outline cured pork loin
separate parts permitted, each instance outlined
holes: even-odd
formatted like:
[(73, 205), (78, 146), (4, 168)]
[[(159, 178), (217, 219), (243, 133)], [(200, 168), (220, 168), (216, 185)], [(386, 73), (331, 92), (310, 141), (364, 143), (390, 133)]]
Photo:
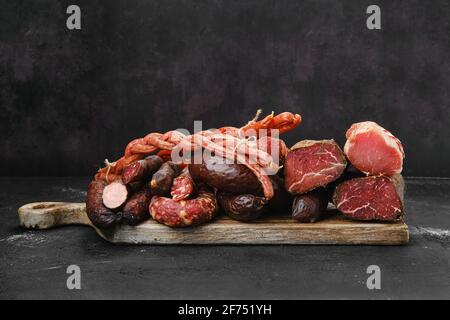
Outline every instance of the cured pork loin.
[(303, 140), (294, 145), (287, 154), (284, 167), (285, 181), (285, 188), (292, 194), (302, 194), (310, 191), (318, 187), (324, 186), (340, 177), (344, 171), (347, 165), (346, 159), (344, 153), (334, 140)]
[(390, 177), (384, 176), (372, 176), (352, 179), (339, 184), (336, 188), (333, 195), (333, 202), (339, 211), (340, 211), (347, 217), (358, 220), (397, 221), (403, 214), (404, 181), (401, 175), (395, 175)]
[(389, 176), (401, 173), (403, 164), (403, 160), (405, 156), (401, 142), (391, 133), (376, 123), (368, 121), (353, 124), (349, 129), (346, 134), (347, 141), (344, 147), (344, 151), (347, 157), (354, 167), (368, 175), (387, 175)]

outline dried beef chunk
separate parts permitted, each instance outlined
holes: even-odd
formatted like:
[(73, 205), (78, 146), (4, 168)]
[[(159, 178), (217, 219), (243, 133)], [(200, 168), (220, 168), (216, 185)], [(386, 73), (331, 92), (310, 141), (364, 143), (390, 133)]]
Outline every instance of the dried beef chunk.
[(383, 176), (372, 176), (352, 179), (339, 184), (336, 188), (333, 195), (333, 202), (339, 211), (341, 211), (346, 217), (357, 220), (395, 221), (401, 218), (404, 212), (403, 202), (404, 188), (404, 181), (401, 175), (396, 175), (391, 177)]
[(293, 146), (288, 153), (286, 159), (284, 168), (285, 182), (286, 189), (292, 194), (301, 194), (306, 193), (319, 187), (323, 187), (340, 177), (346, 168), (347, 162), (344, 153), (334, 140), (303, 140)]

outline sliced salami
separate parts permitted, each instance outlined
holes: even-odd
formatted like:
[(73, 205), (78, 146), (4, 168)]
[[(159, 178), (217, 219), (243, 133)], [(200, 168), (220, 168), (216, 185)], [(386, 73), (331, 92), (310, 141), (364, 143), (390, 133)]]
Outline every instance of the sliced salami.
[(173, 180), (173, 182), (171, 188), (171, 195), (173, 200), (178, 201), (183, 200), (188, 198), (193, 194), (195, 190), (195, 185), (186, 167), (181, 174)]

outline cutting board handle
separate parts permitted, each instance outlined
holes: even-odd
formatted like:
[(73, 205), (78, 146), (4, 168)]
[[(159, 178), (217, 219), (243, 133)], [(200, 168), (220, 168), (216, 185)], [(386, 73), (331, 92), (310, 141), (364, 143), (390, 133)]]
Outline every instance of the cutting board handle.
[(91, 225), (89, 218), (87, 216), (85, 203), (50, 202), (37, 202), (33, 203), (30, 203), (23, 206), (18, 209), (18, 213), (21, 227), (35, 229), (47, 229), (58, 226), (74, 224)]

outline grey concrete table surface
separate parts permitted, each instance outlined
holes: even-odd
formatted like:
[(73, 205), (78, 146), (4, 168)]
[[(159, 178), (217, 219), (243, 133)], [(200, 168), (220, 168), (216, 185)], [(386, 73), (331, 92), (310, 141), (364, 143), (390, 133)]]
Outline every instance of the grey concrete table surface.
[[(63, 201), (80, 202), (84, 201), (88, 178), (10, 178), (2, 177), (0, 183), (0, 299), (82, 299), (86, 298), (163, 299), (301, 299), (320, 298), (331, 299), (360, 298), (377, 299), (430, 298), (450, 298), (450, 179), (433, 179), (413, 178), (407, 179), (406, 207), (411, 237), (409, 245), (389, 247), (375, 246), (149, 246), (115, 245), (105, 242), (91, 228), (80, 226), (70, 226), (41, 231), (26, 230), (19, 227), (17, 212), (18, 207), (26, 203), (37, 201)], [(66, 286), (66, 269), (71, 263), (81, 267), (81, 290), (68, 290)], [(368, 265), (378, 265), (381, 269), (381, 290), (369, 290), (366, 286)]]

